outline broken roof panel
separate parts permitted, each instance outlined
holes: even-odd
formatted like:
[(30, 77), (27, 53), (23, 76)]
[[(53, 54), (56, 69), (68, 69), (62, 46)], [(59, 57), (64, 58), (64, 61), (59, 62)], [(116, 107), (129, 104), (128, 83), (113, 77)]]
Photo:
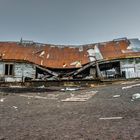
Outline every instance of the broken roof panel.
[(23, 61), (27, 61), (35, 64), (38, 65), (49, 68), (76, 68), (86, 64), (92, 61), (95, 61), (95, 59), (100, 60), (105, 59), (103, 60), (108, 60), (120, 58), (133, 57), (139, 57), (140, 55), (140, 50), (135, 51), (134, 47), (135, 48), (139, 48), (140, 44), (138, 41), (132, 40), (123, 39), (121, 40), (115, 40), (108, 42), (93, 44), (77, 46), (63, 46), (59, 47), (56, 45), (42, 44), (38, 45), (34, 43), (30, 44), (25, 44), (14, 42), (0, 42), (0, 53), (3, 60)]

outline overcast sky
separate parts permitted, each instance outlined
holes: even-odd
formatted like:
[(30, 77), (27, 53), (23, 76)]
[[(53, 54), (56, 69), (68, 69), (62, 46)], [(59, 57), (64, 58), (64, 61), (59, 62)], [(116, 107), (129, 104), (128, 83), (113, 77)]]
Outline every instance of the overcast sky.
[(90, 43), (106, 41), (111, 40), (117, 38), (125, 37), (132, 38), (140, 38), (140, 0), (0, 0), (0, 41), (19, 41), (21, 37), (26, 40), (33, 40), (37, 42), (45, 43), (58, 44), (86, 44)]

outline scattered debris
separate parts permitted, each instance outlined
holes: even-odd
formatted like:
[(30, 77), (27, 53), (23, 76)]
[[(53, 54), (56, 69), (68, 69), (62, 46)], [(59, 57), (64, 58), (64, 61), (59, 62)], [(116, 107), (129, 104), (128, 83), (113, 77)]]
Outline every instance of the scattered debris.
[(122, 89), (128, 89), (133, 87), (140, 86), (140, 84), (134, 84), (136, 85), (125, 86), (127, 87), (122, 87)]
[(4, 102), (5, 98), (1, 98), (0, 101), (0, 102)]
[(37, 96), (33, 96), (34, 98), (41, 99), (49, 99), (47, 97)]
[(98, 92), (99, 91), (89, 91), (85, 93), (86, 95), (89, 94), (94, 94)]
[(140, 99), (140, 93), (137, 93), (132, 95), (132, 100), (139, 99)]
[(121, 83), (122, 85), (135, 83), (137, 81), (127, 81), (129, 82), (125, 82)]
[(22, 97), (27, 97), (28, 99), (32, 98), (39, 99), (58, 99), (54, 97), (48, 97), (36, 96), (38, 95), (34, 96), (24, 95), (19, 95)]
[(45, 86), (43, 85), (41, 86), (37, 87), (39, 88), (45, 88)]
[(38, 96), (33, 96), (25, 95), (21, 95), (19, 96), (25, 97), (29, 98), (27, 99), (33, 98), (44, 99), (48, 99), (46, 97)]
[(101, 120), (111, 120), (122, 119), (124, 117), (106, 117), (102, 118), (98, 118)]
[(89, 91), (91, 92), (87, 92), (83, 94), (84, 93), (76, 95), (72, 94), (72, 96), (68, 98), (61, 100), (63, 102), (84, 102), (91, 98), (93, 96), (98, 92), (96, 91)]
[(91, 84), (90, 87), (95, 87), (95, 84)]
[(81, 89), (79, 88), (71, 88), (67, 87), (60, 90), (63, 91), (76, 91)]
[(122, 87), (122, 89), (128, 89), (134, 87), (132, 86), (125, 86), (127, 87)]
[(13, 106), (13, 109), (14, 107), (17, 111), (18, 107), (17, 106)]
[(84, 102), (88, 99), (75, 97), (69, 97), (71, 98), (67, 98), (63, 100), (60, 101), (64, 102)]
[(10, 85), (11, 88), (22, 88), (24, 86), (16, 85)]
[(113, 98), (117, 98), (121, 96), (119, 95), (114, 95)]

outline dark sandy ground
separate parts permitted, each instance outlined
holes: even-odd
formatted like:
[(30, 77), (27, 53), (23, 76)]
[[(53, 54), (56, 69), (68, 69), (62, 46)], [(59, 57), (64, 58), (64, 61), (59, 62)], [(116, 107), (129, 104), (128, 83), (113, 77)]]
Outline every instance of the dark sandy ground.
[[(80, 90), (74, 91), (67, 91), (63, 92), (59, 90), (53, 90), (55, 91), (48, 90), (45, 92), (27, 93), (6, 93), (0, 92), (0, 140), (140, 140), (140, 99), (132, 101), (132, 95), (136, 93), (140, 93), (140, 86), (136, 86), (124, 89), (121, 88), (130, 85), (134, 85), (140, 83), (140, 81), (133, 81), (135, 82), (121, 83), (116, 84), (103, 86), (99, 86), (94, 88), (84, 88)], [(86, 94), (89, 94), (85, 101), (65, 102), (61, 101), (71, 97), (77, 97), (82, 99), (86, 97)], [(122, 119), (118, 119), (100, 120), (101, 117), (122, 117)], [(120, 97), (114, 98), (113, 95), (120, 95)], [(97, 94), (91, 94), (96, 92), (97, 90)]]

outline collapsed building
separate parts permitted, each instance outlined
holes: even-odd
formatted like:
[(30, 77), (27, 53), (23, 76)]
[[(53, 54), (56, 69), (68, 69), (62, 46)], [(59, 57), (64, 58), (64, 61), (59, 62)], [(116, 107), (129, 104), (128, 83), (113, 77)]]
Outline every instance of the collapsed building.
[(0, 81), (9, 82), (23, 82), (27, 80), (61, 80), (65, 79), (69, 80), (74, 79), (72, 80), (79, 79), (95, 79), (118, 78), (135, 78), (140, 77), (140, 39), (132, 39), (122, 38), (106, 42), (92, 44), (82, 45), (57, 45), (36, 43), (32, 41), (26, 41), (22, 40), (18, 42), (0, 42)]

